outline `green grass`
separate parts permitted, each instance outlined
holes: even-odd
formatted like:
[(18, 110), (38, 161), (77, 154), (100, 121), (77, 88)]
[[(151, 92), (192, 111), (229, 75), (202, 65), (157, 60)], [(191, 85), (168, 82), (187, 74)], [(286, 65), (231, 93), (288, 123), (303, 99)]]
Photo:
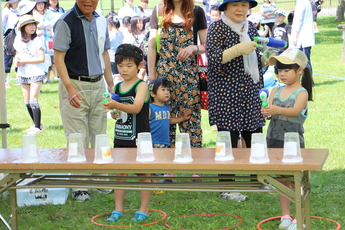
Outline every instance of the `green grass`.
[[(336, 29), (337, 23), (333, 21), (334, 17), (320, 17), (318, 22), (321, 33), (316, 34), (316, 44), (312, 50), (312, 62), (315, 75), (314, 102), (309, 102), (309, 116), (305, 124), (305, 138), (307, 148), (326, 148), (331, 151), (322, 172), (312, 172), (312, 210), (312, 215), (333, 219), (345, 226), (345, 201), (344, 197), (345, 171), (345, 159), (344, 155), (345, 143), (343, 139), (345, 123), (344, 95), (345, 81), (344, 77), (345, 67), (341, 61), (342, 49), (342, 34)], [(235, 225), (237, 222), (235, 218), (230, 216), (199, 216), (184, 218), (175, 218), (181, 216), (207, 213), (228, 214), (239, 216), (243, 218), (243, 223), (236, 229), (245, 230), (254, 230), (257, 223), (267, 218), (280, 215), (280, 208), (277, 195), (247, 193), (251, 200), (239, 203), (218, 199), (216, 193), (187, 192), (167, 192), (160, 195), (153, 194), (150, 204), (151, 209), (161, 210), (167, 213), (169, 220), (168, 224), (175, 228), (194, 229), (221, 229)], [(103, 229), (89, 222), (94, 215), (112, 211), (114, 207), (114, 200), (113, 195), (101, 195), (97, 193), (92, 193), (92, 201), (81, 203), (75, 202), (70, 197), (65, 205), (54, 205), (22, 207), (18, 208), (19, 218), (19, 229), (32, 230), (61, 229)], [(52, 84), (44, 84), (39, 102), (42, 109), (42, 121), (45, 125), (45, 129), (42, 134), (37, 135), (38, 147), (43, 148), (59, 148), (67, 146), (61, 123), (57, 92), (57, 80)], [(32, 125), (24, 105), (23, 98), (20, 86), (15, 86), (12, 80), (11, 88), (6, 90), (8, 122), (12, 128), (7, 130), (8, 138), (8, 148), (20, 148), (23, 131)], [(208, 124), (207, 112), (203, 111), (202, 125), (204, 134), (203, 143), (204, 147), (214, 147), (215, 133)], [(138, 191), (128, 191), (125, 200), (125, 209), (138, 209), (140, 200)], [(326, 220), (312, 219), (312, 229), (322, 230), (335, 229), (335, 224)], [(9, 199), (0, 198), (0, 213), (8, 220), (10, 213)], [(155, 225), (142, 227), (135, 226), (126, 229), (166, 229), (161, 222)], [(271, 221), (262, 225), (262, 229), (275, 229), (279, 221)], [(108, 120), (108, 133), (112, 141), (114, 124), (112, 120)], [(160, 213), (153, 213), (150, 221), (159, 220)], [(118, 225), (128, 225), (130, 214)], [(104, 223), (104, 217), (100, 217), (99, 222)], [(15, 78), (13, 70), (10, 77)], [(0, 230), (5, 227), (0, 223)]]

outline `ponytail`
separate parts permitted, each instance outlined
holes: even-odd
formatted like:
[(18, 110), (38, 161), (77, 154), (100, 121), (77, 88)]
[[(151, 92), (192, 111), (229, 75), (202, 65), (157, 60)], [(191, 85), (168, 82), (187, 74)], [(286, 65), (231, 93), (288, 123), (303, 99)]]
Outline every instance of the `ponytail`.
[(313, 79), (311, 70), (307, 67), (306, 67), (302, 75), (301, 83), (302, 87), (303, 87), (307, 90), (308, 94), (308, 101), (313, 101), (313, 91), (312, 93), (313, 85)]

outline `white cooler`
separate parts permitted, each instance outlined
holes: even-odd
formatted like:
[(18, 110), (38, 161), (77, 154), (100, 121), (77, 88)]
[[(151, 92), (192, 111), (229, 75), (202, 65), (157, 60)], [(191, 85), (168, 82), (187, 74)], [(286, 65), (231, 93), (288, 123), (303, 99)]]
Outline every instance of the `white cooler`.
[[(68, 197), (69, 192), (69, 188), (34, 188), (30, 189), (18, 189), (16, 190), (17, 198), (17, 204), (19, 207), (32, 205), (53, 204), (55, 205), (60, 204), (65, 204)], [(35, 178), (31, 179), (27, 179), (20, 183), (19, 185), (23, 185), (35, 179)], [(53, 175), (57, 175), (59, 174), (55, 174)]]

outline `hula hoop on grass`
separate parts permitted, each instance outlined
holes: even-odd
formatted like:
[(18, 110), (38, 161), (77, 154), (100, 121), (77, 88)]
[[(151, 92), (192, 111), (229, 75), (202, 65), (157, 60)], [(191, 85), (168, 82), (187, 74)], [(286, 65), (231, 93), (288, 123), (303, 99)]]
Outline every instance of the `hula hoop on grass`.
[[(121, 226), (117, 225), (104, 224), (98, 223), (95, 220), (101, 216), (108, 214), (112, 213), (111, 212), (107, 212), (105, 213), (99, 214), (95, 216), (90, 219), (90, 222), (96, 225), (106, 227), (134, 227), (130, 225)], [(153, 225), (161, 221), (162, 220), (166, 219), (167, 215), (166, 213), (160, 210), (150, 209), (149, 210), (149, 211), (156, 212), (158, 212), (162, 214), (162, 218), (156, 221), (149, 223), (138, 225), (140, 226), (144, 226)], [(124, 211), (136, 211), (140, 209), (138, 209), (128, 209)]]
[[(242, 224), (242, 218), (238, 216), (229, 214), (196, 214), (192, 215), (189, 215), (177, 217), (175, 218), (183, 218), (195, 216), (200, 216), (207, 215), (212, 216), (216, 215), (229, 216), (237, 218), (240, 221), (237, 224), (237, 225), (227, 228), (221, 229), (222, 230), (227, 230), (235, 228)], [(189, 230), (187, 229), (183, 229), (175, 228), (169, 225), (168, 224), (169, 221), (165, 221), (167, 222), (164, 222), (164, 226), (168, 228), (176, 229), (181, 230)], [(217, 230), (221, 230), (219, 229), (214, 229)]]
[[(337, 225), (335, 226), (337, 226), (335, 230), (339, 230), (341, 229), (341, 225), (337, 222), (334, 220), (328, 218), (315, 216), (311, 216), (311, 218), (316, 219), (321, 219), (333, 222)], [(272, 220), (281, 218), (281, 216), (277, 216), (275, 217), (271, 217), (264, 220), (258, 223), (256, 227), (257, 227), (258, 230), (264, 230), (261, 228), (261, 224), (265, 223)]]

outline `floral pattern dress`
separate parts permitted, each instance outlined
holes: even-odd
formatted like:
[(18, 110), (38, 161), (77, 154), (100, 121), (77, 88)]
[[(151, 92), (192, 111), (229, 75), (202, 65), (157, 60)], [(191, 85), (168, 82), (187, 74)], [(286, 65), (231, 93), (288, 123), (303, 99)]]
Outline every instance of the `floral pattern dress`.
[[(191, 55), (186, 61), (180, 61), (176, 59), (178, 52), (182, 49), (194, 44), (193, 39), (193, 26), (188, 33), (180, 24), (173, 24), (166, 30), (162, 29), (160, 39), (160, 49), (158, 62), (156, 68), (156, 76), (159, 78), (166, 78), (170, 82), (171, 94), (171, 98), (169, 104), (171, 108), (171, 116), (174, 117), (186, 109), (191, 109), (193, 112), (190, 120), (179, 123), (180, 133), (189, 133), (191, 138), (191, 147), (202, 147), (201, 113), (199, 82), (198, 69), (196, 63), (195, 56)], [(170, 132), (170, 139), (172, 144), (175, 143), (176, 125), (171, 125)]]
[[(266, 124), (264, 118), (261, 112), (261, 102), (258, 95), (261, 88), (263, 88), (263, 78), (261, 68), (261, 56), (256, 49), (258, 59), (259, 77), (259, 82), (255, 84), (250, 75), (246, 74), (244, 69), (243, 56), (241, 55), (222, 65), (222, 57), (224, 50), (232, 47), (240, 42), (240, 37), (227, 25), (221, 19), (211, 24), (208, 31), (206, 44), (207, 48), (208, 66), (208, 76), (209, 80), (208, 84), (209, 98), (209, 113), (210, 125), (215, 125), (219, 128), (231, 131), (254, 131)], [(249, 36), (252, 40), (254, 36), (258, 36), (257, 31), (250, 22), (248, 32)]]

